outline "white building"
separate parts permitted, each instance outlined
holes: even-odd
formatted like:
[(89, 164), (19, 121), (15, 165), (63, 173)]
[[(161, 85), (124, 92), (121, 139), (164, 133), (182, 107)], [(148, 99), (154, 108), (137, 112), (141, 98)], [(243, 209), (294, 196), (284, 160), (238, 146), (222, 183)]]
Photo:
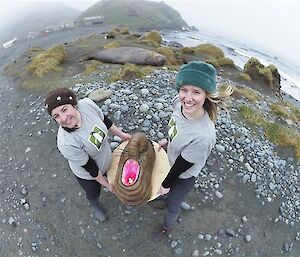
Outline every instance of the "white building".
[(83, 19), (84, 25), (94, 25), (103, 24), (104, 22), (104, 17), (102, 16), (88, 16), (90, 17), (86, 17)]

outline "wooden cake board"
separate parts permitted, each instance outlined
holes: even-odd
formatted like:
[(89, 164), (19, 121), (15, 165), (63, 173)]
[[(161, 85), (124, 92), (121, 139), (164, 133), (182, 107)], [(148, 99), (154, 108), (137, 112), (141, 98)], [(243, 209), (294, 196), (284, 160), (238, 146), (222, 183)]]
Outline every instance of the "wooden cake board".
[[(158, 192), (160, 188), (161, 184), (167, 175), (170, 169), (170, 167), (167, 154), (163, 148), (160, 149), (160, 151), (157, 150), (159, 146), (157, 143), (153, 142), (156, 157), (154, 165), (151, 179), (152, 189), (151, 197), (150, 197), (149, 201), (151, 201), (155, 199), (159, 196)], [(126, 141), (124, 142), (123, 142), (113, 151), (112, 156), (112, 162), (111, 166), (107, 172), (107, 178), (109, 183), (114, 184), (114, 179), (115, 181), (116, 174), (118, 167), (121, 154), (128, 143), (130, 141)]]

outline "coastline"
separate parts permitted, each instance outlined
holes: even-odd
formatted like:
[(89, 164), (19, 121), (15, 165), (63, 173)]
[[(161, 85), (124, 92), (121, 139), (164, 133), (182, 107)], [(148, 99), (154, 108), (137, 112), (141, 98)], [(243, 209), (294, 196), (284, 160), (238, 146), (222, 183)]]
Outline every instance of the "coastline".
[(163, 33), (167, 40), (174, 41), (180, 43), (185, 46), (195, 46), (199, 44), (207, 43), (211, 43), (221, 48), (224, 52), (226, 56), (232, 59), (237, 67), (243, 69), (245, 63), (252, 57), (254, 57), (260, 60), (262, 64), (266, 65), (273, 64), (277, 67), (281, 76), (281, 90), (286, 93), (292, 96), (295, 100), (300, 101), (300, 73), (297, 74), (295, 69), (291, 67), (277, 58), (273, 57), (259, 51), (252, 49), (251, 47), (227, 40), (224, 38), (206, 34), (199, 31), (181, 32), (167, 32), (167, 31)]

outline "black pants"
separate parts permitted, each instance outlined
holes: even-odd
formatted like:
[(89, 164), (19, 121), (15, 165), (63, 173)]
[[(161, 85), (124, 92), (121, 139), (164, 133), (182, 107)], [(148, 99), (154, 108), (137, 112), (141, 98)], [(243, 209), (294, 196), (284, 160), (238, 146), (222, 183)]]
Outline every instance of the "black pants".
[(187, 195), (193, 188), (194, 183), (195, 181), (195, 177), (192, 177), (187, 179), (183, 179), (177, 178), (172, 186), (171, 185), (170, 191), (167, 196), (167, 212), (165, 216), (165, 221), (164, 226), (170, 228), (172, 228), (173, 225), (177, 219), (180, 212), (181, 206), (181, 204)]
[(86, 194), (86, 198), (90, 201), (94, 201), (98, 199), (99, 198), (101, 189), (101, 185), (98, 181), (94, 180), (87, 180), (80, 178), (76, 176), (77, 179), (79, 183), (85, 192)]

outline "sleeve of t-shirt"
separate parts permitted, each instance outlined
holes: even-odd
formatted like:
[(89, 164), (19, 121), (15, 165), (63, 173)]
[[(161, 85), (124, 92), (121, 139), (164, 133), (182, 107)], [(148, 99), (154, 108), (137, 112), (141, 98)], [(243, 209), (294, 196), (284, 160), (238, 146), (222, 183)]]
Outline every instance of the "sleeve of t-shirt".
[(90, 157), (89, 158), (86, 164), (82, 166), (85, 170), (89, 172), (92, 177), (97, 177), (99, 173), (99, 170), (97, 165), (95, 161)]
[(72, 166), (76, 166), (81, 167), (87, 164), (89, 157), (87, 153), (82, 149), (78, 146), (74, 145), (58, 145), (58, 148), (61, 153), (64, 157), (66, 159), (71, 163), (72, 163)]
[(85, 101), (87, 105), (88, 105), (95, 110), (97, 114), (98, 114), (102, 121), (104, 120), (104, 115), (100, 107), (92, 100), (88, 98), (84, 98)]
[(212, 143), (208, 141), (210, 140), (208, 139), (203, 139), (205, 140), (191, 142), (185, 147), (183, 149), (181, 153), (181, 156), (186, 160), (191, 163), (197, 163), (199, 166), (199, 164), (203, 167), (211, 151), (212, 147)]
[(104, 116), (104, 120), (103, 121), (105, 125), (107, 128), (108, 130), (113, 124), (113, 123), (105, 114)]
[(113, 124), (113, 122), (105, 115), (103, 113), (100, 107), (92, 100), (88, 98), (85, 99), (87, 100), (85, 100), (89, 106), (95, 110), (98, 114), (101, 119), (104, 123), (108, 130)]
[(171, 168), (170, 171), (167, 176), (164, 180), (162, 184), (162, 185), (164, 188), (168, 188), (172, 186), (173, 185), (175, 180), (180, 176), (180, 174), (184, 172), (194, 165), (194, 164), (189, 162), (186, 160), (185, 160), (181, 155), (177, 157), (174, 164)]

